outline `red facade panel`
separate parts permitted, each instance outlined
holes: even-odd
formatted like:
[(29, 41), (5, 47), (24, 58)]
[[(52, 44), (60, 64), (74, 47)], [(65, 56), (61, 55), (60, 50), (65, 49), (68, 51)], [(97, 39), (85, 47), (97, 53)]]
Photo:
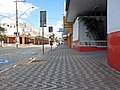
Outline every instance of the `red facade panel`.
[(118, 32), (112, 33), (108, 35), (108, 64), (113, 68), (119, 71), (120, 71), (120, 31)]

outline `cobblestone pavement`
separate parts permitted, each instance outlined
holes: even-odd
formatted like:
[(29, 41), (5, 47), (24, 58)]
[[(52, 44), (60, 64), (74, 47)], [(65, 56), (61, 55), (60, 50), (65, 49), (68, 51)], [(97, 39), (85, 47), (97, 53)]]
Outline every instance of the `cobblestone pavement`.
[(120, 90), (120, 73), (117, 72), (113, 70), (106, 65), (106, 52), (104, 51), (87, 52), (83, 52), (83, 53), (75, 51), (65, 46), (60, 46), (55, 49), (46, 53), (43, 55), (36, 55), (37, 59), (42, 60), (41, 62), (31, 63), (24, 64), (20, 64), (15, 67), (9, 69), (1, 73), (0, 74), (0, 90)]

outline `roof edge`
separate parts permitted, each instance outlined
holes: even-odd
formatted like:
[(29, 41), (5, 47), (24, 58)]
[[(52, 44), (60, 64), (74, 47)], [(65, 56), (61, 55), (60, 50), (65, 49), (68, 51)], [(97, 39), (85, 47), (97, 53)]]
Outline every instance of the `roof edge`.
[(64, 10), (68, 11), (70, 2), (70, 0), (66, 0), (66, 9)]

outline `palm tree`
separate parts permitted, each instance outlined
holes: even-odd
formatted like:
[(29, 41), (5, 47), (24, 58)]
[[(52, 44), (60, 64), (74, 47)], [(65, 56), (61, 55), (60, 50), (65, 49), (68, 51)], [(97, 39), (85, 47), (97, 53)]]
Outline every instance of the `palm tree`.
[(5, 30), (6, 29), (0, 26), (0, 39), (1, 45), (0, 45), (2, 48), (2, 42), (6, 40), (7, 36), (4, 34)]

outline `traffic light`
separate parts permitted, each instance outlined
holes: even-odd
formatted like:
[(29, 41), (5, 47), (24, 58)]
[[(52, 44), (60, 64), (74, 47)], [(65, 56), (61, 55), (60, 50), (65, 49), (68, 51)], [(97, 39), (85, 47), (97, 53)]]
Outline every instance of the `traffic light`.
[(53, 32), (53, 27), (51, 26), (52, 27), (48, 27), (49, 32)]

